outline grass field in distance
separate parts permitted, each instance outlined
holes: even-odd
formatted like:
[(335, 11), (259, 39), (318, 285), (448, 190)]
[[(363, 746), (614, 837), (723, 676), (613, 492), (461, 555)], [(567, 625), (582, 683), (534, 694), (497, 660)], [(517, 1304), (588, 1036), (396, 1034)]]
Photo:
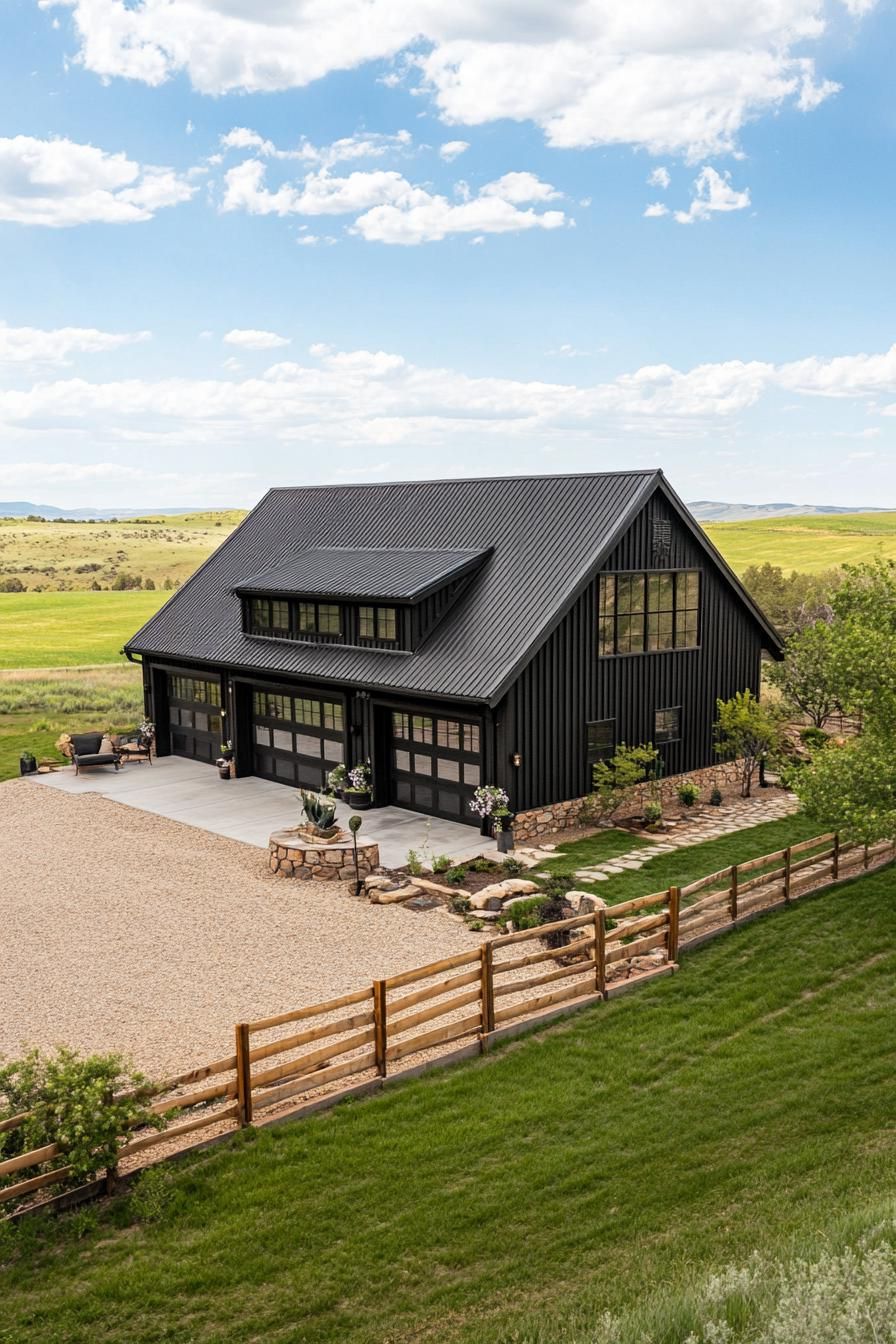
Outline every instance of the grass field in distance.
[(878, 557), (896, 560), (896, 512), (883, 512), (752, 520), (745, 522), (727, 522), (704, 525), (707, 534), (734, 570), (741, 575), (748, 566), (769, 563), (780, 567), (785, 571), (819, 572), (844, 564), (870, 561)]

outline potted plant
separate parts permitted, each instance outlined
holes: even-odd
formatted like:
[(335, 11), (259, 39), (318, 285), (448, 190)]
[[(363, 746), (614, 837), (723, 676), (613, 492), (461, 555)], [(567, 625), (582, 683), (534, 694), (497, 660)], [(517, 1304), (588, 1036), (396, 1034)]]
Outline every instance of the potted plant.
[(302, 790), (301, 794), (303, 811), (306, 819), (308, 829), (316, 836), (326, 839), (332, 838), (337, 833), (339, 828), (335, 824), (336, 804), (330, 797), (310, 791)]
[(348, 777), (347, 767), (343, 764), (339, 764), (328, 772), (326, 779), (326, 792), (337, 797), (341, 797), (346, 785)]
[(232, 741), (228, 740), (220, 745), (220, 759), (230, 762), (234, 757), (234, 750)]
[(37, 762), (35, 756), (31, 751), (26, 749), (21, 752), (20, 757), (20, 774), (24, 775), (36, 772), (37, 768)]
[(500, 853), (509, 853), (514, 847), (513, 833), (512, 831), (513, 815), (507, 807), (500, 807), (492, 813), (492, 831)]
[(232, 772), (232, 760), (226, 759), (222, 756), (216, 760), (216, 765), (218, 769), (220, 778), (224, 780), (230, 780)]
[(360, 811), (370, 809), (373, 800), (372, 787), (372, 777), (369, 764), (364, 763), (353, 766), (347, 773), (348, 782), (343, 788), (343, 799), (354, 808)]
[[(509, 833), (513, 818), (509, 810), (509, 797), (505, 790), (495, 785), (482, 785), (476, 789), (470, 803), (470, 808), (481, 820), (481, 831), (483, 835), (494, 834), (495, 838), (505, 831)], [(512, 846), (512, 836), (509, 845), (505, 840), (506, 848), (503, 852), (507, 852)]]

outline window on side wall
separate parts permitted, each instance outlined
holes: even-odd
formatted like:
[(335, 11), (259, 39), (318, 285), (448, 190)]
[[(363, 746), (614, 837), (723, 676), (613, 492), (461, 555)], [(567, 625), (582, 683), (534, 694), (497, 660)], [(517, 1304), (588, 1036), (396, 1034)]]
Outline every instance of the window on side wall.
[(654, 743), (659, 745), (680, 740), (681, 734), (680, 727), (681, 711), (680, 707), (656, 709), (655, 714)]

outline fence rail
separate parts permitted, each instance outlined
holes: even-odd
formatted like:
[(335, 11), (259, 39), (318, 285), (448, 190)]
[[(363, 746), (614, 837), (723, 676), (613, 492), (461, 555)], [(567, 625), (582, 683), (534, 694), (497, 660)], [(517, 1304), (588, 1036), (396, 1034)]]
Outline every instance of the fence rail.
[[(156, 1147), (182, 1148), (181, 1138), (215, 1127), (219, 1132), (252, 1124), (254, 1116), (304, 1094), (340, 1087), (329, 1094), (333, 1100), (364, 1083), (385, 1079), (391, 1065), (414, 1058), (423, 1066), (449, 1046), (487, 1049), (495, 1035), (525, 1024), (526, 1019), (607, 997), (626, 968), (640, 980), (674, 966), (680, 952), (813, 889), (823, 889), (844, 876), (896, 858), (896, 843), (883, 842), (872, 847), (840, 843), (838, 835), (826, 834), (708, 875), (681, 888), (675, 886), (582, 915), (491, 939), (475, 949), (388, 977), (336, 998), (235, 1026), (235, 1052), (154, 1085), (148, 1110), (171, 1121), (163, 1130), (140, 1129), (127, 1136), (105, 1178), (111, 1184), (121, 1163)], [(0, 1179), (22, 1173), (21, 1179), (0, 1188), (0, 1205), (23, 1201), (73, 1175), (61, 1146), (52, 1142), (0, 1161)], [(0, 1120), (0, 1134), (8, 1134), (27, 1124), (29, 1112)], [(635, 961), (659, 950), (665, 955), (646, 967)]]

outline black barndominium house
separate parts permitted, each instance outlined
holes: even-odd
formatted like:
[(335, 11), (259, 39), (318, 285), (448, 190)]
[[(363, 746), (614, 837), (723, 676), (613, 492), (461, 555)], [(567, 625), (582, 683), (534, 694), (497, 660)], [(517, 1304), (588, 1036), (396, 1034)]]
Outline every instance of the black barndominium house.
[(478, 784), (502, 785), (515, 812), (579, 797), (589, 790), (592, 764), (620, 743), (656, 743), (667, 775), (712, 765), (715, 702), (747, 687), (758, 694), (763, 650), (779, 658), (781, 640), (658, 470), (611, 473), (272, 489), (197, 572), (125, 646), (128, 657), (142, 659), (147, 713), (157, 725), (157, 750), (212, 762), (225, 738), (233, 742), (237, 772), (319, 790), (334, 765), (370, 762), (375, 802), (478, 824), (468, 805)]

